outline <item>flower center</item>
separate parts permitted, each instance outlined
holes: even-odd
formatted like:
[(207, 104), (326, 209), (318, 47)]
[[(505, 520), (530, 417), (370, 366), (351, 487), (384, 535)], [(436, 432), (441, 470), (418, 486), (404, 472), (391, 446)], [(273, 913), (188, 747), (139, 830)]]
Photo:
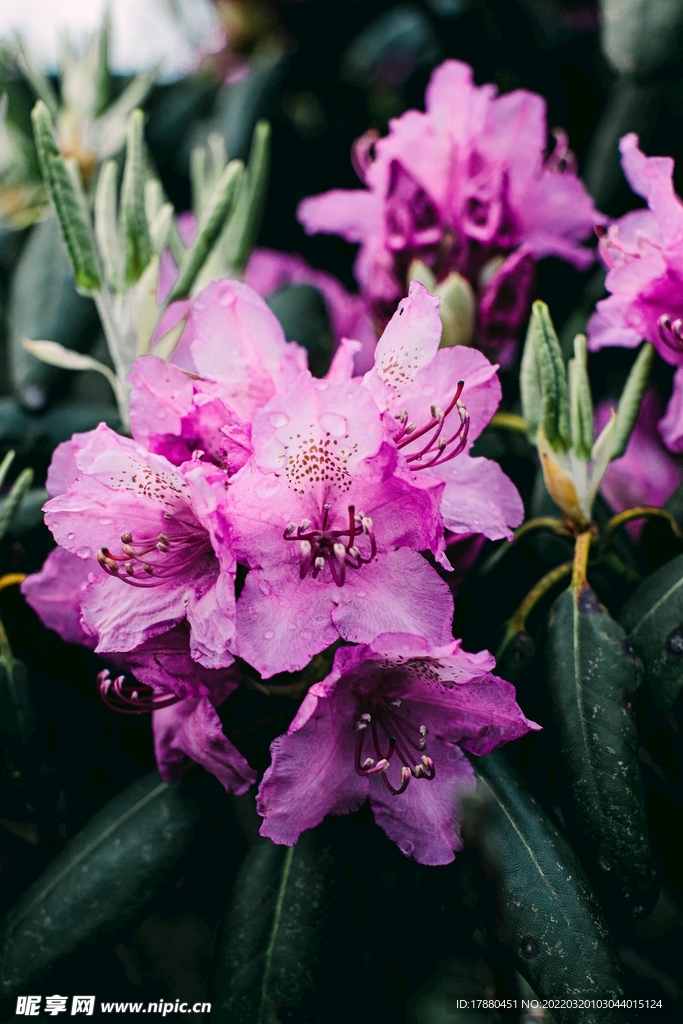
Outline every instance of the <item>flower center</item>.
[[(464, 405), (460, 400), (465, 381), (460, 380), (449, 406), (444, 410), (434, 404), (430, 408), (431, 419), (419, 429), (415, 422), (408, 422), (408, 412), (404, 408), (396, 417), (401, 428), (395, 439), (397, 446), (400, 450), (407, 449), (404, 454), (410, 469), (414, 471), (432, 468), (445, 463), (458, 456), (465, 448), (469, 432), (470, 418)], [(442, 436), (447, 417), (454, 409), (458, 413), (458, 427), (450, 437)], [(429, 434), (425, 443), (416, 450), (408, 447)]]
[(122, 553), (116, 554), (104, 547), (99, 550), (97, 556), (98, 562), (105, 571), (134, 586), (148, 587), (161, 585), (167, 580), (184, 572), (211, 548), (208, 534), (197, 525), (178, 519), (169, 513), (164, 513), (164, 518), (174, 525), (171, 534), (161, 532), (155, 536), (135, 539), (129, 530), (121, 534)]
[(329, 524), (331, 505), (327, 502), (323, 507), (322, 523), (319, 529), (313, 528), (310, 520), (306, 519), (298, 526), (294, 523), (289, 524), (283, 534), (284, 540), (298, 542), (300, 554), (300, 578), (304, 579), (310, 571), (314, 580), (328, 564), (335, 584), (340, 587), (344, 585), (347, 567), (357, 570), (374, 559), (377, 550), (372, 520), (362, 512), (356, 512), (353, 505), (348, 506), (349, 526), (345, 529), (331, 529)]
[[(425, 754), (427, 729), (424, 725), (416, 726), (398, 710), (402, 704), (401, 700), (375, 695), (367, 710), (362, 713), (354, 726), (357, 736), (354, 763), (356, 773), (361, 776), (381, 775), (383, 782), (392, 795), (399, 795), (405, 791), (411, 778), (433, 780), (435, 776), (435, 768), (433, 760)], [(401, 762), (399, 787), (394, 786), (387, 776), (392, 760)], [(375, 756), (364, 756), (363, 752), (366, 736), (370, 736)], [(418, 752), (419, 762), (415, 755), (411, 751)], [(383, 753), (383, 744), (389, 744)]]
[(112, 681), (108, 668), (98, 673), (97, 678), (100, 694), (103, 701), (109, 708), (124, 714), (142, 714), (168, 707), (178, 703), (181, 698), (170, 691), (155, 689), (147, 685), (136, 683), (132, 685), (126, 682), (126, 677), (122, 675)]

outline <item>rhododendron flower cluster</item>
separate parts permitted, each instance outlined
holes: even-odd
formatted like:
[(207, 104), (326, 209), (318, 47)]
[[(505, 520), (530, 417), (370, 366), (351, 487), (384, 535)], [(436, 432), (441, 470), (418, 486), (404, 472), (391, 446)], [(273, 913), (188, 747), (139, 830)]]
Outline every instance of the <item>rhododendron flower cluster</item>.
[[(106, 702), (127, 711), (152, 710), (157, 759), (164, 778), (176, 778), (190, 760), (205, 766), (230, 792), (243, 793), (257, 776), (223, 732), (217, 709), (239, 684), (244, 661), (265, 678), (306, 668), (312, 657), (341, 641), (330, 676), (311, 688), (286, 736), (276, 740), (259, 799), (266, 834), (287, 844), (325, 815), (351, 810), (369, 796), (378, 821), (405, 852), (426, 863), (445, 863), (459, 846), (457, 806), (474, 777), (462, 750), (480, 754), (535, 727), (520, 712), (511, 686), (493, 676), (491, 656), (464, 654), (452, 636), (453, 602), (445, 535), (508, 537), (524, 515), (517, 491), (495, 462), (469, 456), (472, 444), (494, 413), (501, 395), (495, 367), (480, 353), (467, 348), (440, 349), (439, 300), (415, 281), (377, 344), (373, 366), (361, 377), (352, 374), (359, 341), (343, 340), (324, 379), (310, 375), (304, 350), (285, 338), (280, 324), (257, 293), (239, 281), (216, 281), (190, 303), (184, 335), (170, 363), (151, 355), (138, 358), (130, 374), (132, 438), (119, 436), (104, 424), (58, 447), (50, 471), (45, 519), (58, 544), (41, 571), (23, 584), (28, 602), (66, 639), (90, 646), (112, 664), (99, 678)], [(324, 761), (323, 740), (331, 746), (324, 771), (302, 767), (312, 743)]]
[[(476, 345), (508, 361), (518, 330), (528, 313), (536, 261), (553, 254), (583, 269), (593, 261), (592, 251), (580, 244), (602, 220), (579, 178), (564, 134), (557, 131), (554, 151), (546, 157), (547, 136), (545, 102), (541, 97), (521, 89), (499, 97), (493, 85), (475, 86), (470, 66), (450, 59), (435, 70), (427, 88), (424, 113), (412, 109), (393, 121), (385, 139), (370, 131), (354, 145), (354, 164), (366, 189), (332, 191), (303, 200), (298, 215), (308, 233), (328, 232), (360, 244), (355, 276), (377, 320), (385, 324), (407, 290), (408, 278), (427, 274), (437, 288), (448, 291), (449, 281), (458, 293), (458, 304), (476, 303)], [(416, 272), (414, 260), (423, 264), (422, 272)]]
[(667, 363), (676, 367), (673, 394), (659, 428), (665, 443), (674, 452), (683, 452), (683, 204), (674, 192), (673, 181), (674, 161), (668, 157), (647, 157), (640, 151), (636, 134), (628, 134), (621, 139), (620, 146), (623, 170), (634, 192), (646, 200), (649, 208), (631, 211), (611, 225), (601, 238), (599, 250), (608, 271), (605, 284), (610, 296), (598, 303), (588, 327), (590, 348), (596, 349), (608, 346), (636, 347), (644, 340), (649, 341)]

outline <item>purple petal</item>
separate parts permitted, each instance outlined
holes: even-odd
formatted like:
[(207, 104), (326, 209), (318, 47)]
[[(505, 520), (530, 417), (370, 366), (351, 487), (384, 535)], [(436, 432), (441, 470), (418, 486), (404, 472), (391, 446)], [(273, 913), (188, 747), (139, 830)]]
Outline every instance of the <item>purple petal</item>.
[(48, 555), (40, 571), (27, 577), (21, 585), (21, 591), (26, 600), (48, 628), (53, 629), (67, 643), (78, 643), (94, 649), (97, 639), (85, 630), (81, 621), (81, 603), (89, 578), (100, 569), (94, 561), (84, 560), (58, 546)]

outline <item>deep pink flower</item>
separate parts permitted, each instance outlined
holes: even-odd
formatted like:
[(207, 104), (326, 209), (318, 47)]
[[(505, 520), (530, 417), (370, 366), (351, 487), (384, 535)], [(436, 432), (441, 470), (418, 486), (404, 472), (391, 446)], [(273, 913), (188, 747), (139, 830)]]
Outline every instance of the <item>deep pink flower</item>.
[(329, 677), (310, 688), (286, 735), (276, 738), (271, 747), (272, 762), (265, 774), (258, 795), (258, 809), (264, 820), (260, 832), (278, 843), (294, 846), (301, 832), (317, 825), (326, 814), (343, 814), (357, 809), (368, 797), (377, 822), (404, 853), (425, 864), (446, 864), (460, 848), (461, 797), (475, 787), (474, 773), (462, 750), (481, 755), (540, 726), (526, 719), (516, 702), (512, 685), (490, 674), (496, 661), (488, 652), (463, 653), (458, 640), (437, 648), (413, 635), (384, 635), (371, 644), (338, 650)]
[(443, 524), (438, 510), (443, 483), (432, 476), (416, 478), (408, 471), (394, 446), (387, 442), (381, 415), (371, 395), (358, 379), (315, 380), (306, 370), (288, 392), (274, 397), (254, 418), (252, 434), (254, 457), (231, 481), (226, 500), (236, 558), (251, 568), (237, 606), (237, 651), (264, 676), (303, 668), (313, 656), (340, 637), (353, 642), (369, 642), (382, 632), (422, 632), (437, 644), (449, 640), (453, 605), (449, 589), (419, 552), (428, 549), (437, 552), (443, 545)]
[(133, 436), (149, 450), (163, 455), (177, 466), (199, 449), (207, 459), (226, 465), (232, 473), (245, 462), (250, 452), (250, 424), (255, 412), (273, 396), (288, 387), (306, 365), (306, 352), (295, 343), (288, 343), (278, 320), (255, 291), (240, 282), (224, 280), (211, 283), (190, 305), (187, 326), (169, 364), (151, 355), (137, 358), (129, 377), (131, 384), (131, 421)]
[(600, 243), (600, 254), (608, 269), (605, 284), (610, 296), (598, 303), (588, 326), (589, 345), (592, 350), (607, 346), (635, 347), (645, 340), (651, 342), (665, 361), (678, 367), (674, 380), (674, 393), (660, 430), (667, 446), (675, 452), (683, 451), (683, 206), (673, 189), (673, 159), (666, 157), (647, 157), (638, 149), (638, 136), (629, 133), (620, 140), (623, 170), (634, 192), (646, 199), (649, 208), (632, 211), (610, 226)]
[(602, 219), (575, 172), (564, 136), (558, 136), (555, 152), (545, 160), (547, 137), (545, 103), (541, 97), (520, 89), (498, 97), (494, 86), (475, 87), (470, 66), (451, 59), (436, 69), (427, 88), (425, 113), (411, 110), (391, 122), (388, 136), (378, 141), (369, 133), (356, 144), (355, 165), (367, 189), (352, 191), (336, 190), (304, 200), (298, 212), (306, 231), (340, 234), (349, 241), (361, 243), (355, 274), (376, 315), (387, 319), (406, 290), (406, 274), (413, 258), (426, 262), (440, 283), (454, 270), (468, 280), (479, 298), (479, 344), (497, 349), (514, 338), (527, 313), (535, 260), (553, 254), (584, 268), (592, 262), (593, 253), (579, 244)]
[(136, 681), (130, 684), (124, 675), (112, 680), (107, 672), (100, 673), (100, 688), (105, 701), (113, 707), (130, 713), (152, 711), (155, 753), (161, 775), (167, 782), (180, 778), (191, 762), (198, 763), (217, 778), (228, 792), (243, 794), (256, 779), (256, 774), (224, 734), (216, 708), (239, 686), (239, 675), (234, 668), (209, 669), (197, 664), (190, 655), (189, 632), (185, 623), (149, 640), (125, 657), (125, 667), (133, 673)]
[(314, 269), (299, 254), (288, 254), (264, 248), (258, 248), (253, 251), (244, 273), (244, 281), (265, 298), (280, 288), (291, 285), (307, 284), (317, 288), (323, 296), (328, 308), (334, 340), (338, 346), (343, 338), (356, 339), (361, 345), (354, 361), (356, 375), (362, 374), (371, 366), (376, 340), (376, 334), (364, 297), (348, 293), (339, 280), (326, 272)]
[[(663, 506), (683, 480), (683, 463), (666, 450), (657, 431), (657, 423), (661, 415), (661, 407), (657, 394), (650, 388), (644, 394), (639, 415), (632, 433), (624, 456), (610, 463), (601, 485), (601, 492), (615, 513), (640, 505)], [(617, 404), (605, 401), (598, 404), (595, 414), (596, 437), (608, 421), (611, 409)], [(635, 522), (627, 525), (633, 534), (638, 534), (643, 522)]]
[(438, 349), (441, 330), (438, 299), (417, 282), (411, 282), (409, 296), (402, 300), (376, 347), (374, 368), (365, 375), (363, 383), (384, 415), (394, 441), (414, 474), (425, 472), (446, 482), (440, 505), (445, 525), (452, 534), (482, 534), (492, 540), (513, 536), (510, 529), (522, 522), (524, 510), (517, 490), (495, 461), (469, 455), (473, 443), (490, 421), (500, 402), (501, 390), (496, 368), (479, 351), (463, 346)]
[[(229, 547), (219, 504), (225, 491), (226, 476), (218, 468), (192, 461), (177, 469), (161, 456), (150, 454), (136, 442), (119, 436), (102, 423), (75, 454), (78, 475), (64, 491), (45, 505), (45, 520), (60, 545), (93, 568), (100, 562), (81, 595), (80, 620), (85, 631), (97, 635), (99, 652), (128, 652), (186, 619), (191, 625), (191, 656), (209, 669), (230, 665), (234, 633), (234, 558)], [(59, 458), (65, 463), (74, 453), (63, 447)]]

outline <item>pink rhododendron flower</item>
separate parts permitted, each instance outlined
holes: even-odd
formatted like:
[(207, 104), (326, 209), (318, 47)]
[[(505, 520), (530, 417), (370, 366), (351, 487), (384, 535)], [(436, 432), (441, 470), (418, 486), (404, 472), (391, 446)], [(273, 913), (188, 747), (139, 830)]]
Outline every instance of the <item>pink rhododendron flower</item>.
[(39, 616), (46, 626), (54, 631), (67, 643), (77, 643), (94, 649), (98, 638), (86, 631), (81, 621), (81, 605), (86, 588), (97, 569), (96, 561), (82, 559), (61, 547), (57, 547), (49, 553), (40, 571), (28, 576), (21, 585), (21, 591), (27, 602)]
[(217, 778), (228, 792), (243, 794), (256, 779), (256, 774), (224, 734), (216, 708), (239, 686), (239, 676), (233, 668), (209, 669), (197, 664), (190, 656), (189, 632), (185, 623), (145, 642), (121, 660), (138, 681), (130, 685), (124, 675), (112, 680), (106, 670), (99, 675), (100, 687), (105, 702), (116, 709), (131, 713), (151, 711), (156, 759), (162, 778), (169, 782), (181, 777), (191, 762), (198, 763)]
[(599, 303), (588, 325), (589, 345), (592, 349), (615, 345), (634, 347), (646, 340), (652, 343), (665, 361), (678, 367), (674, 380), (674, 392), (666, 414), (659, 427), (667, 447), (676, 452), (683, 450), (683, 204), (673, 191), (674, 162), (670, 157), (646, 157), (638, 147), (638, 138), (634, 133), (621, 138), (622, 167), (634, 192), (646, 199), (649, 208), (632, 211), (610, 226), (600, 243), (600, 253), (608, 269), (605, 285), (611, 295)]
[(183, 336), (169, 363), (150, 355), (137, 358), (129, 377), (131, 384), (131, 423), (133, 436), (149, 450), (163, 455), (176, 465), (190, 458), (199, 449), (206, 458), (225, 465), (232, 473), (242, 466), (250, 453), (250, 424), (255, 412), (273, 396), (288, 387), (306, 365), (306, 352), (295, 343), (288, 343), (278, 320), (254, 290), (238, 281), (213, 282), (192, 302)]
[(306, 284), (317, 288), (323, 296), (328, 308), (334, 340), (338, 346), (343, 338), (357, 339), (361, 346), (354, 360), (355, 374), (360, 375), (371, 366), (376, 340), (376, 334), (364, 297), (348, 293), (339, 280), (327, 273), (313, 268), (298, 254), (289, 254), (263, 248), (258, 248), (253, 251), (245, 270), (244, 281), (265, 298), (280, 288), (291, 285)]
[(423, 471), (444, 481), (441, 510), (446, 528), (453, 534), (482, 534), (492, 540), (512, 537), (511, 528), (522, 522), (524, 510), (517, 490), (495, 461), (468, 455), (473, 443), (490, 421), (500, 401), (501, 390), (495, 367), (478, 351), (462, 346), (439, 349), (441, 330), (438, 299), (417, 282), (411, 283), (408, 299), (403, 299), (378, 343), (373, 368), (365, 376), (363, 382), (384, 414), (394, 441), (414, 474)]
[(302, 201), (298, 215), (308, 233), (329, 232), (361, 244), (356, 265), (356, 277), (376, 316), (387, 320), (406, 289), (406, 275), (414, 258), (425, 262), (440, 283), (454, 270), (470, 283), (478, 299), (478, 344), (496, 351), (514, 338), (528, 311), (535, 261), (551, 254), (586, 268), (594, 255), (580, 244), (602, 220), (576, 173), (564, 137), (559, 135), (555, 152), (545, 160), (547, 137), (545, 101), (539, 96), (520, 89), (498, 97), (494, 86), (475, 87), (470, 66), (449, 59), (434, 71), (426, 93), (426, 112), (411, 110), (391, 122), (388, 137), (377, 140), (370, 132), (355, 144), (355, 164), (366, 190), (335, 190)]
[(462, 750), (481, 755), (540, 726), (526, 719), (516, 702), (513, 686), (491, 674), (496, 660), (486, 651), (471, 655), (461, 650), (459, 640), (437, 648), (412, 635), (384, 635), (369, 645), (338, 649), (330, 675), (310, 688), (286, 735), (276, 738), (271, 747), (272, 762), (265, 774), (258, 795), (258, 809), (264, 820), (260, 832), (278, 843), (294, 846), (301, 832), (317, 825), (328, 814), (347, 814), (369, 799), (377, 822), (404, 853), (427, 865), (446, 864), (460, 848), (461, 797), (475, 787), (474, 773)]
[[(80, 600), (80, 620), (85, 631), (98, 637), (96, 651), (125, 653), (186, 619), (191, 627), (190, 647), (193, 658), (209, 669), (230, 665), (234, 638), (234, 558), (228, 545), (218, 502), (224, 492), (225, 475), (217, 468), (194, 461), (177, 469), (161, 456), (148, 453), (134, 441), (120, 436), (101, 423), (74, 456), (79, 473), (63, 493), (51, 499), (45, 507), (45, 520), (59, 545), (97, 570), (88, 581)], [(74, 454), (63, 449), (57, 463)]]
[[(644, 394), (639, 414), (624, 456), (610, 463), (601, 485), (601, 492), (615, 513), (640, 505), (663, 506), (683, 480), (683, 463), (666, 450), (657, 431), (657, 423), (661, 415), (661, 406), (656, 392), (649, 388)], [(598, 404), (595, 414), (596, 437), (608, 421), (611, 408), (615, 408), (617, 404), (605, 401)], [(626, 524), (632, 535), (637, 535), (642, 527), (642, 521)]]
[(237, 558), (251, 568), (237, 606), (238, 653), (264, 676), (303, 668), (312, 656), (341, 637), (351, 642), (371, 642), (379, 633), (422, 630), (436, 644), (449, 640), (453, 605), (448, 587), (418, 552), (443, 546), (443, 526), (438, 508), (444, 483), (433, 477), (414, 479), (387, 438), (380, 413), (369, 391), (356, 379), (317, 380), (305, 371), (287, 393), (275, 396), (253, 419), (254, 458), (232, 478), (225, 503), (231, 525), (231, 542)]

